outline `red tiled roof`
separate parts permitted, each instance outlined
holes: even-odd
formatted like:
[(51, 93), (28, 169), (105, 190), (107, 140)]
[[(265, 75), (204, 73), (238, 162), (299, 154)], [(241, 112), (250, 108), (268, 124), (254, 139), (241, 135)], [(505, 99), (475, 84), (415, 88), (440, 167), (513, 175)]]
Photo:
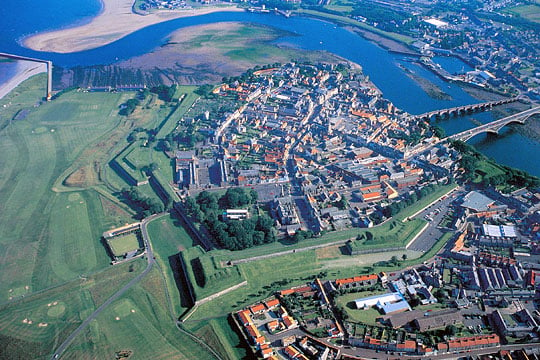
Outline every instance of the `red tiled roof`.
[(338, 286), (351, 283), (358, 282), (373, 280), (377, 280), (378, 278), (376, 274), (369, 274), (371, 275), (367, 275), (357, 276), (352, 278), (338, 279), (335, 281)]
[(249, 316), (249, 311), (245, 310), (238, 312), (238, 316), (243, 325), (245, 325), (251, 323), (251, 319)]
[(258, 304), (250, 307), (250, 311), (253, 313), (256, 313), (261, 311), (265, 311), (266, 308), (265, 307), (263, 304)]
[(265, 303), (265, 306), (269, 309), (279, 305), (279, 300), (277, 299), (273, 299), (268, 301)]

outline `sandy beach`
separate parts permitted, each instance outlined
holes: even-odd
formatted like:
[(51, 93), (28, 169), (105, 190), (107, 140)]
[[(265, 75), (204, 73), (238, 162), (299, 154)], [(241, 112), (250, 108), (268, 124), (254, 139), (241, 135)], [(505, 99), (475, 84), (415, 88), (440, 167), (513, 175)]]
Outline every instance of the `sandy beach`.
[(27, 61), (17, 61), (17, 74), (7, 81), (6, 83), (0, 84), (0, 100), (14, 89), (21, 83), (27, 79), (37, 74), (48, 71), (47, 70), (46, 64)]
[(171, 10), (156, 11), (144, 16), (133, 13), (132, 8), (133, 0), (100, 0), (104, 3), (102, 12), (89, 23), (80, 26), (38, 34), (24, 39), (23, 45), (33, 50), (62, 53), (68, 53), (86, 50), (102, 46), (113, 42), (131, 33), (148, 26), (177, 18), (201, 15), (215, 12), (230, 11), (244, 11), (235, 7), (203, 7), (195, 9)]

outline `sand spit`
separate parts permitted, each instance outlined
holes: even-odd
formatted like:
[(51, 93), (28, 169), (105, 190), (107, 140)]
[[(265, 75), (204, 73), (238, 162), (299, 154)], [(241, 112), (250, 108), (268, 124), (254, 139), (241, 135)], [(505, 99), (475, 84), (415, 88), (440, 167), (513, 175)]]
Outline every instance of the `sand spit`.
[(221, 7), (215, 6), (190, 9), (159, 11), (144, 16), (133, 13), (132, 8), (133, 0), (101, 0), (103, 4), (102, 12), (89, 23), (76, 27), (53, 31), (39, 34), (24, 39), (24, 46), (34, 50), (61, 53), (69, 53), (82, 51), (99, 47), (113, 42), (131, 33), (151, 25), (182, 17), (187, 17), (207, 14), (215, 12), (232, 11), (244, 11), (235, 7)]

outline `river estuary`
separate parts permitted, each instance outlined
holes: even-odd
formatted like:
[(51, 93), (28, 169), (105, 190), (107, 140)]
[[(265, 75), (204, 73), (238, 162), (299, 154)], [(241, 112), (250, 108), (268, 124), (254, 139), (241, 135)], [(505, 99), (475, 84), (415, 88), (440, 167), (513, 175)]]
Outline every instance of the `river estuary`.
[[(26, 36), (42, 31), (56, 29), (88, 21), (100, 11), (100, 3), (96, 0), (79, 0), (75, 2), (60, 0), (4, 0), (0, 12), (0, 51), (51, 60), (56, 64), (65, 67), (84, 65), (108, 64), (145, 54), (165, 43), (169, 34), (176, 30), (190, 26), (228, 21), (236, 21), (261, 24), (292, 32), (295, 36), (281, 38), (276, 42), (303, 49), (328, 51), (361, 65), (364, 71), (387, 98), (400, 108), (412, 114), (417, 114), (436, 109), (480, 102), (456, 84), (445, 82), (428, 70), (398, 54), (392, 53), (350, 31), (324, 21), (301, 17), (286, 18), (278, 15), (243, 13), (217, 13), (188, 18), (182, 18), (147, 27), (106, 46), (82, 52), (67, 54), (37, 52), (20, 46), (20, 40)], [(525, 170), (540, 177), (540, 161), (534, 160), (534, 155), (540, 153), (540, 143), (516, 128), (506, 127), (499, 136), (480, 135), (468, 141), (485, 154), (501, 163)], [(449, 135), (495, 119), (492, 113), (483, 113), (459, 118), (454, 118), (439, 122)], [(449, 96), (449, 100), (436, 99), (430, 96), (407, 74), (406, 69), (436, 85)], [(456, 58), (437, 58), (439, 64), (452, 73), (471, 69)]]

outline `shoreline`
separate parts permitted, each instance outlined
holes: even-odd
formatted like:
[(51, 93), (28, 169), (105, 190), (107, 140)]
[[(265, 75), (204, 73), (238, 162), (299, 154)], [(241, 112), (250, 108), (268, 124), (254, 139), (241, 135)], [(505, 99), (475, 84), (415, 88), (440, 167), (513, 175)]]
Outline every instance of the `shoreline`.
[(133, 0), (100, 0), (102, 8), (99, 14), (88, 22), (74, 26), (33, 35), (22, 40), (22, 45), (36, 51), (63, 53), (70, 53), (88, 50), (107, 45), (143, 28), (174, 19), (208, 14), (216, 12), (224, 12), (231, 11), (238, 12), (244, 10), (239, 8), (230, 6), (216, 6), (177, 10), (156, 11), (144, 16), (132, 12)]
[(27, 61), (18, 61), (17, 65), (16, 72), (12, 77), (5, 82), (0, 85), (0, 99), (4, 98), (4, 97), (10, 93), (19, 85), (26, 80), (33, 76), (47, 71), (46, 64)]

